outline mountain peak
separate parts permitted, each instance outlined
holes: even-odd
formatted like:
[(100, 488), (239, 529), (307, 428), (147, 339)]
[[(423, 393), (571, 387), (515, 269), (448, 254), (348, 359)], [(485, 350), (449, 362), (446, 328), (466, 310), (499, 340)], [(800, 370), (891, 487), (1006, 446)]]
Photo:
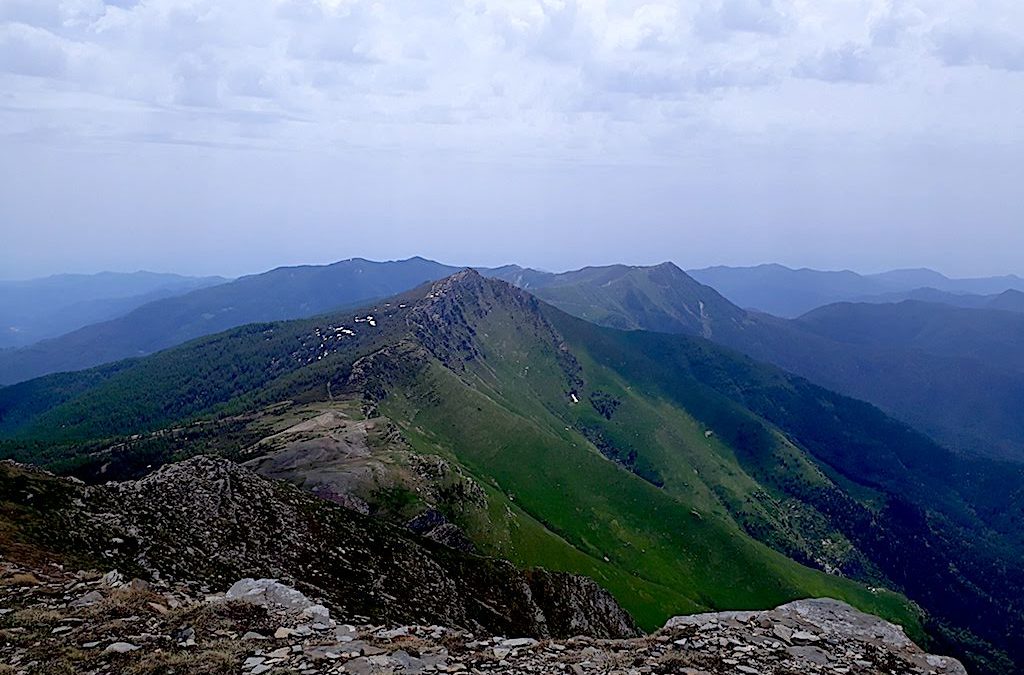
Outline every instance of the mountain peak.
[(617, 329), (630, 330), (641, 329), (659, 332), (680, 333), (709, 337), (726, 324), (737, 324), (745, 319), (745, 312), (728, 301), (712, 288), (702, 284), (670, 260), (653, 266), (630, 266), (618, 265), (586, 268), (557, 275), (544, 286), (537, 287), (534, 291), (539, 298), (577, 317)]
[(675, 272), (679, 272), (686, 273), (677, 265), (671, 261), (666, 261), (653, 266), (652, 265), (652, 269), (659, 270), (663, 270)]
[(477, 281), (483, 281), (484, 277), (475, 269), (470, 267), (466, 267), (462, 269), (446, 278), (456, 283), (464, 282), (468, 280)]
[(470, 268), (466, 268), (431, 283), (423, 299), (426, 304), (436, 304), (440, 299), (451, 296), (458, 297), (469, 295), (479, 295), (489, 283), (495, 283), (506, 284), (506, 282), (487, 279), (474, 269)]
[(1024, 292), (1012, 288), (1006, 290), (992, 298), (988, 303), (987, 307), (990, 309), (999, 309), (1020, 312), (1024, 312)]
[(471, 360), (480, 355), (476, 345), (477, 326), (494, 312), (501, 310), (502, 320), (509, 316), (519, 330), (531, 324), (546, 323), (539, 311), (539, 304), (533, 296), (505, 281), (486, 278), (474, 269), (466, 268), (431, 284), (426, 294), (409, 313), (408, 321), (418, 339), (445, 362), (452, 359)]

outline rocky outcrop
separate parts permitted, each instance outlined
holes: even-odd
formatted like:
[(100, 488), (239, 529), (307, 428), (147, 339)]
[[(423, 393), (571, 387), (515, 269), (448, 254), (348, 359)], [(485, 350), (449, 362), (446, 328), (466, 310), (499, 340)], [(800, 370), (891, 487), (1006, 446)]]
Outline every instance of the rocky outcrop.
[(475, 546), (462, 530), (448, 520), (445, 516), (435, 509), (429, 509), (408, 521), (407, 527), (413, 532), (454, 549), (469, 552), (476, 551)]
[(412, 307), (405, 319), (417, 343), (456, 374), (471, 368), (488, 359), (488, 352), (495, 356), (494, 345), (488, 345), (491, 331), (501, 332), (509, 326), (515, 326), (515, 335), (503, 342), (499, 352), (541, 350), (550, 350), (558, 363), (567, 392), (577, 390), (582, 385), (580, 364), (565, 347), (563, 339), (545, 315), (538, 300), (533, 296), (506, 282), (495, 279), (486, 279), (473, 269), (467, 269), (432, 284), (428, 293)]
[[(198, 457), (162, 468), (141, 480), (90, 487), (11, 463), (0, 464), (0, 493), (5, 503), (0, 531), (0, 553), (9, 559), (33, 562), (48, 560), (115, 567), (138, 577), (195, 582), (212, 588), (226, 587), (242, 577), (279, 579), (327, 602), (335, 616), (346, 621), (438, 624), (466, 630), (561, 638), (583, 626), (599, 637), (630, 637), (638, 632), (628, 614), (599, 586), (571, 576), (555, 576), (543, 587), (542, 602), (535, 599), (530, 576), (505, 561), (465, 553), (419, 537), (409, 531), (344, 508), (278, 481), (267, 480), (223, 458)], [(559, 595), (558, 583), (572, 591)]]
[(966, 675), (956, 660), (924, 654), (896, 627), (833, 600), (798, 601), (767, 612), (729, 612), (676, 618), (652, 636), (618, 640), (577, 637), (559, 640), (461, 630), (437, 625), (346, 623), (335, 620), (326, 608), (294, 589), (270, 579), (243, 579), (224, 592), (199, 593), (186, 584), (128, 581), (121, 574), (73, 573), (51, 565), (28, 569), (0, 561), (0, 673), (15, 675), (62, 673), (201, 673), (205, 675), (299, 673), (306, 675), (337, 673), (376, 675), (447, 673), (670, 675)]
[(857, 610), (843, 602), (826, 598), (796, 601), (768, 611), (711, 613), (677, 617), (667, 623), (661, 634), (671, 637), (672, 643), (703, 652), (699, 660), (702, 668), (719, 673), (724, 667), (735, 666), (735, 673), (891, 673), (949, 675), (967, 675), (963, 667), (956, 659), (926, 654), (908, 638), (901, 627)]
[(529, 584), (535, 601), (544, 613), (550, 630), (553, 635), (572, 636), (587, 635), (591, 636), (606, 635), (624, 636), (637, 634), (636, 628), (629, 616), (617, 610), (617, 603), (590, 578), (578, 575), (536, 569), (528, 573)]
[(243, 466), (267, 478), (283, 480), (317, 496), (358, 511), (402, 525), (417, 535), (468, 553), (479, 553), (475, 545), (453, 519), (489, 518), (487, 494), (459, 465), (439, 456), (414, 451), (394, 423), (383, 417), (362, 417), (355, 402), (333, 402), (322, 406), (314, 416), (262, 439), (242, 452)]

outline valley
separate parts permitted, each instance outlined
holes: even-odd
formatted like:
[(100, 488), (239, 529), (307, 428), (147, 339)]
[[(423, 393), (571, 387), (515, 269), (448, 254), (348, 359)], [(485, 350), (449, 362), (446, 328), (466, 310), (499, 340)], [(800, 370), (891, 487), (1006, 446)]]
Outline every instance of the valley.
[(801, 376), (821, 386), (873, 404), (962, 454), (1020, 462), (1024, 456), (1024, 427), (1018, 411), (1024, 403), (1024, 377), (1020, 368), (1024, 331), (1020, 314), (1002, 310), (961, 308), (928, 302), (830, 304), (792, 320), (739, 309), (713, 288), (701, 284), (671, 263), (650, 267), (611, 266), (558, 274), (524, 276), (520, 270), (507, 273), (507, 279), (529, 278), (532, 293), (571, 314), (609, 327), (700, 336)]

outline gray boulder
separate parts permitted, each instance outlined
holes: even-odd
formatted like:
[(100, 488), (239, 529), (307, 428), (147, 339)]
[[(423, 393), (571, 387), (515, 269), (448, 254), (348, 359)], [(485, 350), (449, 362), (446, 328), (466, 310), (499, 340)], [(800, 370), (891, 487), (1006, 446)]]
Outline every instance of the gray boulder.
[(245, 578), (234, 583), (225, 595), (225, 599), (234, 600), (271, 608), (275, 608), (301, 615), (309, 620), (327, 624), (330, 620), (330, 614), (328, 609), (322, 605), (312, 601), (299, 591), (273, 579), (259, 579)]

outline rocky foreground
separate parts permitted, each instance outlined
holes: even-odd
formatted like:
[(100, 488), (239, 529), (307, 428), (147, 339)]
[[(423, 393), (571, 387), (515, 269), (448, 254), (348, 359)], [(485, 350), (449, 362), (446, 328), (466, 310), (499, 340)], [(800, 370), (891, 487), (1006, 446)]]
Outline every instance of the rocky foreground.
[(258, 475), (227, 460), (199, 457), (160, 469), (141, 480), (93, 486), (8, 462), (0, 462), (0, 675), (126, 674), (131, 675), (300, 673), (526, 673), (827, 674), (860, 673), (958, 675), (966, 672), (956, 660), (924, 654), (898, 627), (833, 600), (805, 600), (764, 612), (734, 612), (675, 618), (654, 635), (644, 636), (609, 594), (588, 578), (536, 569), (522, 572), (509, 563), (456, 550)]
[(538, 569), (520, 570), (507, 561), (462, 552), (317, 497), (282, 482), (266, 479), (223, 458), (196, 457), (163, 467), (140, 480), (89, 486), (30, 467), (0, 461), (0, 555), (14, 562), (57, 561), (75, 569), (115, 569), (145, 579), (183, 580), (223, 590), (241, 577), (273, 577), (327, 601), (346, 617), (366, 616), (388, 624), (431, 623), (477, 631), (503, 632), (538, 637), (566, 637), (578, 634), (627, 638), (640, 634), (632, 619), (607, 592), (587, 577)]
[(437, 626), (377, 625), (355, 616), (348, 623), (336, 620), (327, 607), (276, 581), (245, 579), (218, 593), (206, 593), (190, 585), (125, 579), (120, 573), (69, 572), (52, 565), (35, 571), (6, 562), (0, 568), (0, 675), (127, 673), (153, 675), (160, 673), (216, 674), (335, 673), (385, 674), (392, 673), (644, 673), (781, 675), (862, 673), (954, 675), (966, 673), (956, 660), (924, 654), (897, 627), (834, 600), (801, 600), (770, 611), (709, 614), (675, 618), (651, 636), (620, 640), (577, 637), (561, 640), (479, 634)]

